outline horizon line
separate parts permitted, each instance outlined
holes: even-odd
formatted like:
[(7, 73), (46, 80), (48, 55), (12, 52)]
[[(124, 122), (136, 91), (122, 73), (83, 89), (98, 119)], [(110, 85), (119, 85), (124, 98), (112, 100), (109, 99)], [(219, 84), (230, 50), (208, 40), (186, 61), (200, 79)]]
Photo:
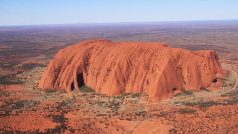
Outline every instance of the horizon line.
[(5, 25), (0, 25), (0, 29), (2, 27), (22, 27), (26, 26), (24, 27), (37, 26), (58, 26), (56, 25), (60, 26), (75, 25), (89, 25), (87, 26), (94, 25), (110, 25), (127, 24), (147, 24), (164, 23), (175, 23), (186, 22), (184, 23), (189, 22), (187, 23), (192, 22), (219, 22), (234, 21), (238, 21), (238, 19), (213, 19), (211, 20), (176, 20), (160, 21), (131, 21), (125, 22), (127, 21), (123, 22), (87, 22), (71, 23), (50, 23), (34, 24), (21, 24)]

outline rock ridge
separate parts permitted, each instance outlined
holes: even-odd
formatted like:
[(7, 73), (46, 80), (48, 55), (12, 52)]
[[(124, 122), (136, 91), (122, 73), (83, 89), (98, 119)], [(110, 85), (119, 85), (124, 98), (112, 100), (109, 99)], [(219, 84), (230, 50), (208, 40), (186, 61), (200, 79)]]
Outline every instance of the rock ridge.
[(191, 51), (180, 48), (172, 48), (164, 44), (156, 42), (120, 42), (103, 39), (97, 40), (89, 40), (64, 48), (57, 53), (47, 67), (39, 83), (39, 87), (43, 89), (56, 89), (63, 90), (70, 92), (74, 90), (78, 91), (81, 86), (85, 85), (92, 88), (98, 93), (109, 95), (118, 95), (124, 92), (129, 93), (143, 93), (148, 94), (149, 98), (155, 101), (170, 97), (184, 90), (197, 90), (214, 86), (219, 89), (223, 72), (217, 55), (214, 51), (210, 50)]

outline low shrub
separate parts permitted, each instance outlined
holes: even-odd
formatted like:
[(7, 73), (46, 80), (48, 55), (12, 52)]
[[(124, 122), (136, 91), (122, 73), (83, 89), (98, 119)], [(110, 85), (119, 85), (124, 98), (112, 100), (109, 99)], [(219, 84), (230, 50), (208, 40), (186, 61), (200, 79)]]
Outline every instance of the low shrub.
[(184, 90), (184, 91), (173, 96), (176, 96), (174, 97), (178, 96), (182, 96), (193, 95), (193, 92), (190, 90)]
[(83, 86), (79, 88), (79, 91), (84, 92), (94, 92), (96, 91), (91, 88), (87, 86)]

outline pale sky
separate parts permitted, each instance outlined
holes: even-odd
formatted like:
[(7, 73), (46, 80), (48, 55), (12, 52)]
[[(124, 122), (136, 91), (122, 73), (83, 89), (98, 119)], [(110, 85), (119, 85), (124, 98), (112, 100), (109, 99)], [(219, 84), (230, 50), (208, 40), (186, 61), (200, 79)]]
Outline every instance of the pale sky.
[(47, 24), (59, 24), (82, 23), (106, 23), (129, 22), (142, 22), (177, 21), (205, 20), (238, 20), (238, 0), (0, 0), (0, 25), (24, 25)]

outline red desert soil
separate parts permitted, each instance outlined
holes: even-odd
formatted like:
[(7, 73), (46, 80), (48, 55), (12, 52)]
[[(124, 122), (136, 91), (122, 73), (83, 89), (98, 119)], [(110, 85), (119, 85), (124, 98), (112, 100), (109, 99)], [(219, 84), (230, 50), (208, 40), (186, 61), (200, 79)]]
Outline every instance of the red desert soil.
[(196, 51), (189, 51), (185, 49), (169, 47), (160, 43), (152, 42), (114, 42), (107, 40), (89, 40), (66, 48), (58, 52), (48, 66), (39, 84), (39, 87), (45, 89), (61, 89), (69, 92), (74, 89), (78, 91), (80, 87), (84, 85), (93, 89), (98, 93), (109, 95), (118, 95), (124, 93), (143, 93), (148, 94), (150, 100), (155, 101), (170, 97), (187, 89), (194, 91), (210, 87), (213, 89), (220, 89), (222, 84), (221, 80), (223, 73), (218, 57), (215, 52), (210, 50)]
[[(238, 62), (224, 59), (220, 60), (224, 73), (222, 80), (223, 85), (220, 90), (213, 90), (211, 88), (194, 91), (183, 91), (169, 98), (156, 102), (151, 103), (148, 94), (144, 93), (122, 93), (116, 96), (112, 96), (104, 95), (84, 86), (77, 90), (73, 90), (70, 95), (61, 90), (41, 90), (37, 87), (43, 73), (46, 69), (44, 66), (30, 67), (26, 70), (11, 77), (8, 84), (0, 84), (0, 133), (39, 133), (43, 134), (48, 133), (68, 133), (92, 134), (96, 133), (105, 134), (135, 134), (139, 133), (144, 134), (156, 134), (160, 133), (164, 134), (189, 133), (195, 134), (208, 133), (238, 133), (238, 81), (237, 77), (238, 71)], [(26, 62), (30, 64), (35, 62), (27, 60)], [(193, 52), (185, 50), (193, 56)]]

